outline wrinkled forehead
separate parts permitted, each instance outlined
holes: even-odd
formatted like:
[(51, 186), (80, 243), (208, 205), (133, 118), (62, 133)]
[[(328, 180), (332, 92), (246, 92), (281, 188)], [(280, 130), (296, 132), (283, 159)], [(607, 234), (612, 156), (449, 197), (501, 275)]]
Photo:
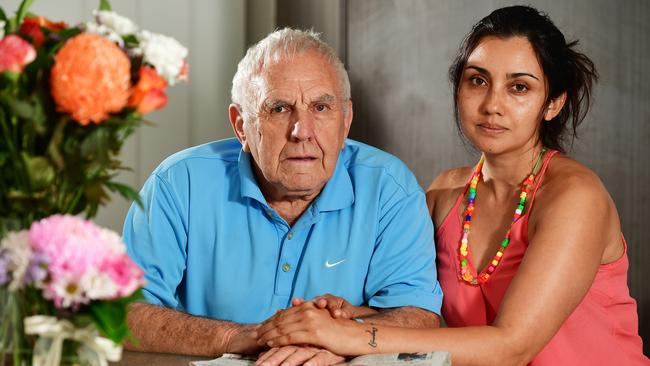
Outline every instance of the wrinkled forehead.
[(295, 99), (299, 93), (304, 98), (315, 98), (325, 95), (340, 98), (342, 94), (335, 69), (324, 56), (314, 51), (309, 51), (291, 55), (285, 55), (267, 63), (251, 77), (250, 82), (248, 86), (254, 94), (254, 105), (258, 106), (266, 98)]

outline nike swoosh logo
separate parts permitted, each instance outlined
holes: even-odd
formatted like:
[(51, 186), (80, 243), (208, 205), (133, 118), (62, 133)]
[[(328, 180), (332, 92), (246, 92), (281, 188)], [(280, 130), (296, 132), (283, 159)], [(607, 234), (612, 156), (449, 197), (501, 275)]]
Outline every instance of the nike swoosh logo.
[(345, 259), (332, 263), (330, 263), (328, 259), (325, 263), (325, 267), (327, 268), (331, 268), (340, 264), (346, 261), (345, 260)]

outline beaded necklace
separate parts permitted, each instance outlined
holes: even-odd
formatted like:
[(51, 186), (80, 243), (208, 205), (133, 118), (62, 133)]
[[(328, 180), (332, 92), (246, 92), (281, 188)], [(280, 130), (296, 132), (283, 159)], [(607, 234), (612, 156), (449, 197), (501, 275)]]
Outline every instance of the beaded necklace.
[(482, 169), (485, 158), (483, 154), (477, 164), (471, 178), (470, 183), (467, 206), (464, 212), (463, 234), (459, 246), (459, 256), (460, 270), (459, 277), (468, 283), (474, 285), (485, 283), (489, 279), (500, 263), (504, 253), (509, 244), (512, 226), (516, 223), (521, 216), (524, 209), (527, 198), (533, 185), (539, 164), (546, 149), (544, 147), (539, 154), (532, 171), (522, 184), (518, 203), (510, 227), (506, 233), (505, 237), (492, 260), (487, 267), (479, 274), (477, 279), (474, 277), (468, 264), (468, 258), (469, 252), (468, 241), (471, 225), (471, 221), (475, 208), (475, 202), (478, 183), (482, 176)]

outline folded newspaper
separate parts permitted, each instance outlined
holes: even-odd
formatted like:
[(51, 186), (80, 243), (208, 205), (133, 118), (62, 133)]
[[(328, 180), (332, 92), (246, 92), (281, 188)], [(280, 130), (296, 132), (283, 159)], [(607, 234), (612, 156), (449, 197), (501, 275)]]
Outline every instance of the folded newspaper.
[[(447, 352), (435, 351), (426, 353), (402, 353), (378, 354), (359, 356), (348, 361), (341, 365), (354, 366), (369, 366), (373, 365), (390, 366), (404, 366), (408, 365), (427, 366), (451, 366), (451, 355)], [(221, 357), (216, 359), (204, 361), (194, 361), (190, 362), (190, 366), (250, 366), (254, 365), (256, 358), (249, 356), (244, 356), (236, 354), (225, 354)]]

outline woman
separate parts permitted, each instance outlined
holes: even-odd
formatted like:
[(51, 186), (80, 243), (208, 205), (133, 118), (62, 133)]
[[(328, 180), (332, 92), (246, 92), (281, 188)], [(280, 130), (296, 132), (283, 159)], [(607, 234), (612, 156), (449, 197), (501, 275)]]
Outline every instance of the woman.
[(514, 6), (496, 10), (473, 27), (450, 70), (457, 123), (463, 134), (482, 155), (476, 166), (453, 169), (442, 174), (430, 185), (427, 195), (436, 229), (439, 277), (445, 296), (443, 315), (450, 328), (416, 330), (361, 323), (343, 319), (332, 321), (329, 313), (310, 302), (288, 310), (259, 328), (260, 340), (272, 346), (307, 343), (323, 347), (341, 355), (355, 355), (367, 353), (450, 350), (455, 365), (650, 365), (650, 361), (642, 355), (642, 342), (637, 333), (636, 304), (628, 292), (626, 246), (615, 205), (597, 176), (585, 166), (562, 154), (566, 141), (572, 141), (588, 110), (592, 84), (597, 78), (596, 70), (587, 56), (575, 50), (576, 42), (568, 43), (549, 18), (530, 7)]

